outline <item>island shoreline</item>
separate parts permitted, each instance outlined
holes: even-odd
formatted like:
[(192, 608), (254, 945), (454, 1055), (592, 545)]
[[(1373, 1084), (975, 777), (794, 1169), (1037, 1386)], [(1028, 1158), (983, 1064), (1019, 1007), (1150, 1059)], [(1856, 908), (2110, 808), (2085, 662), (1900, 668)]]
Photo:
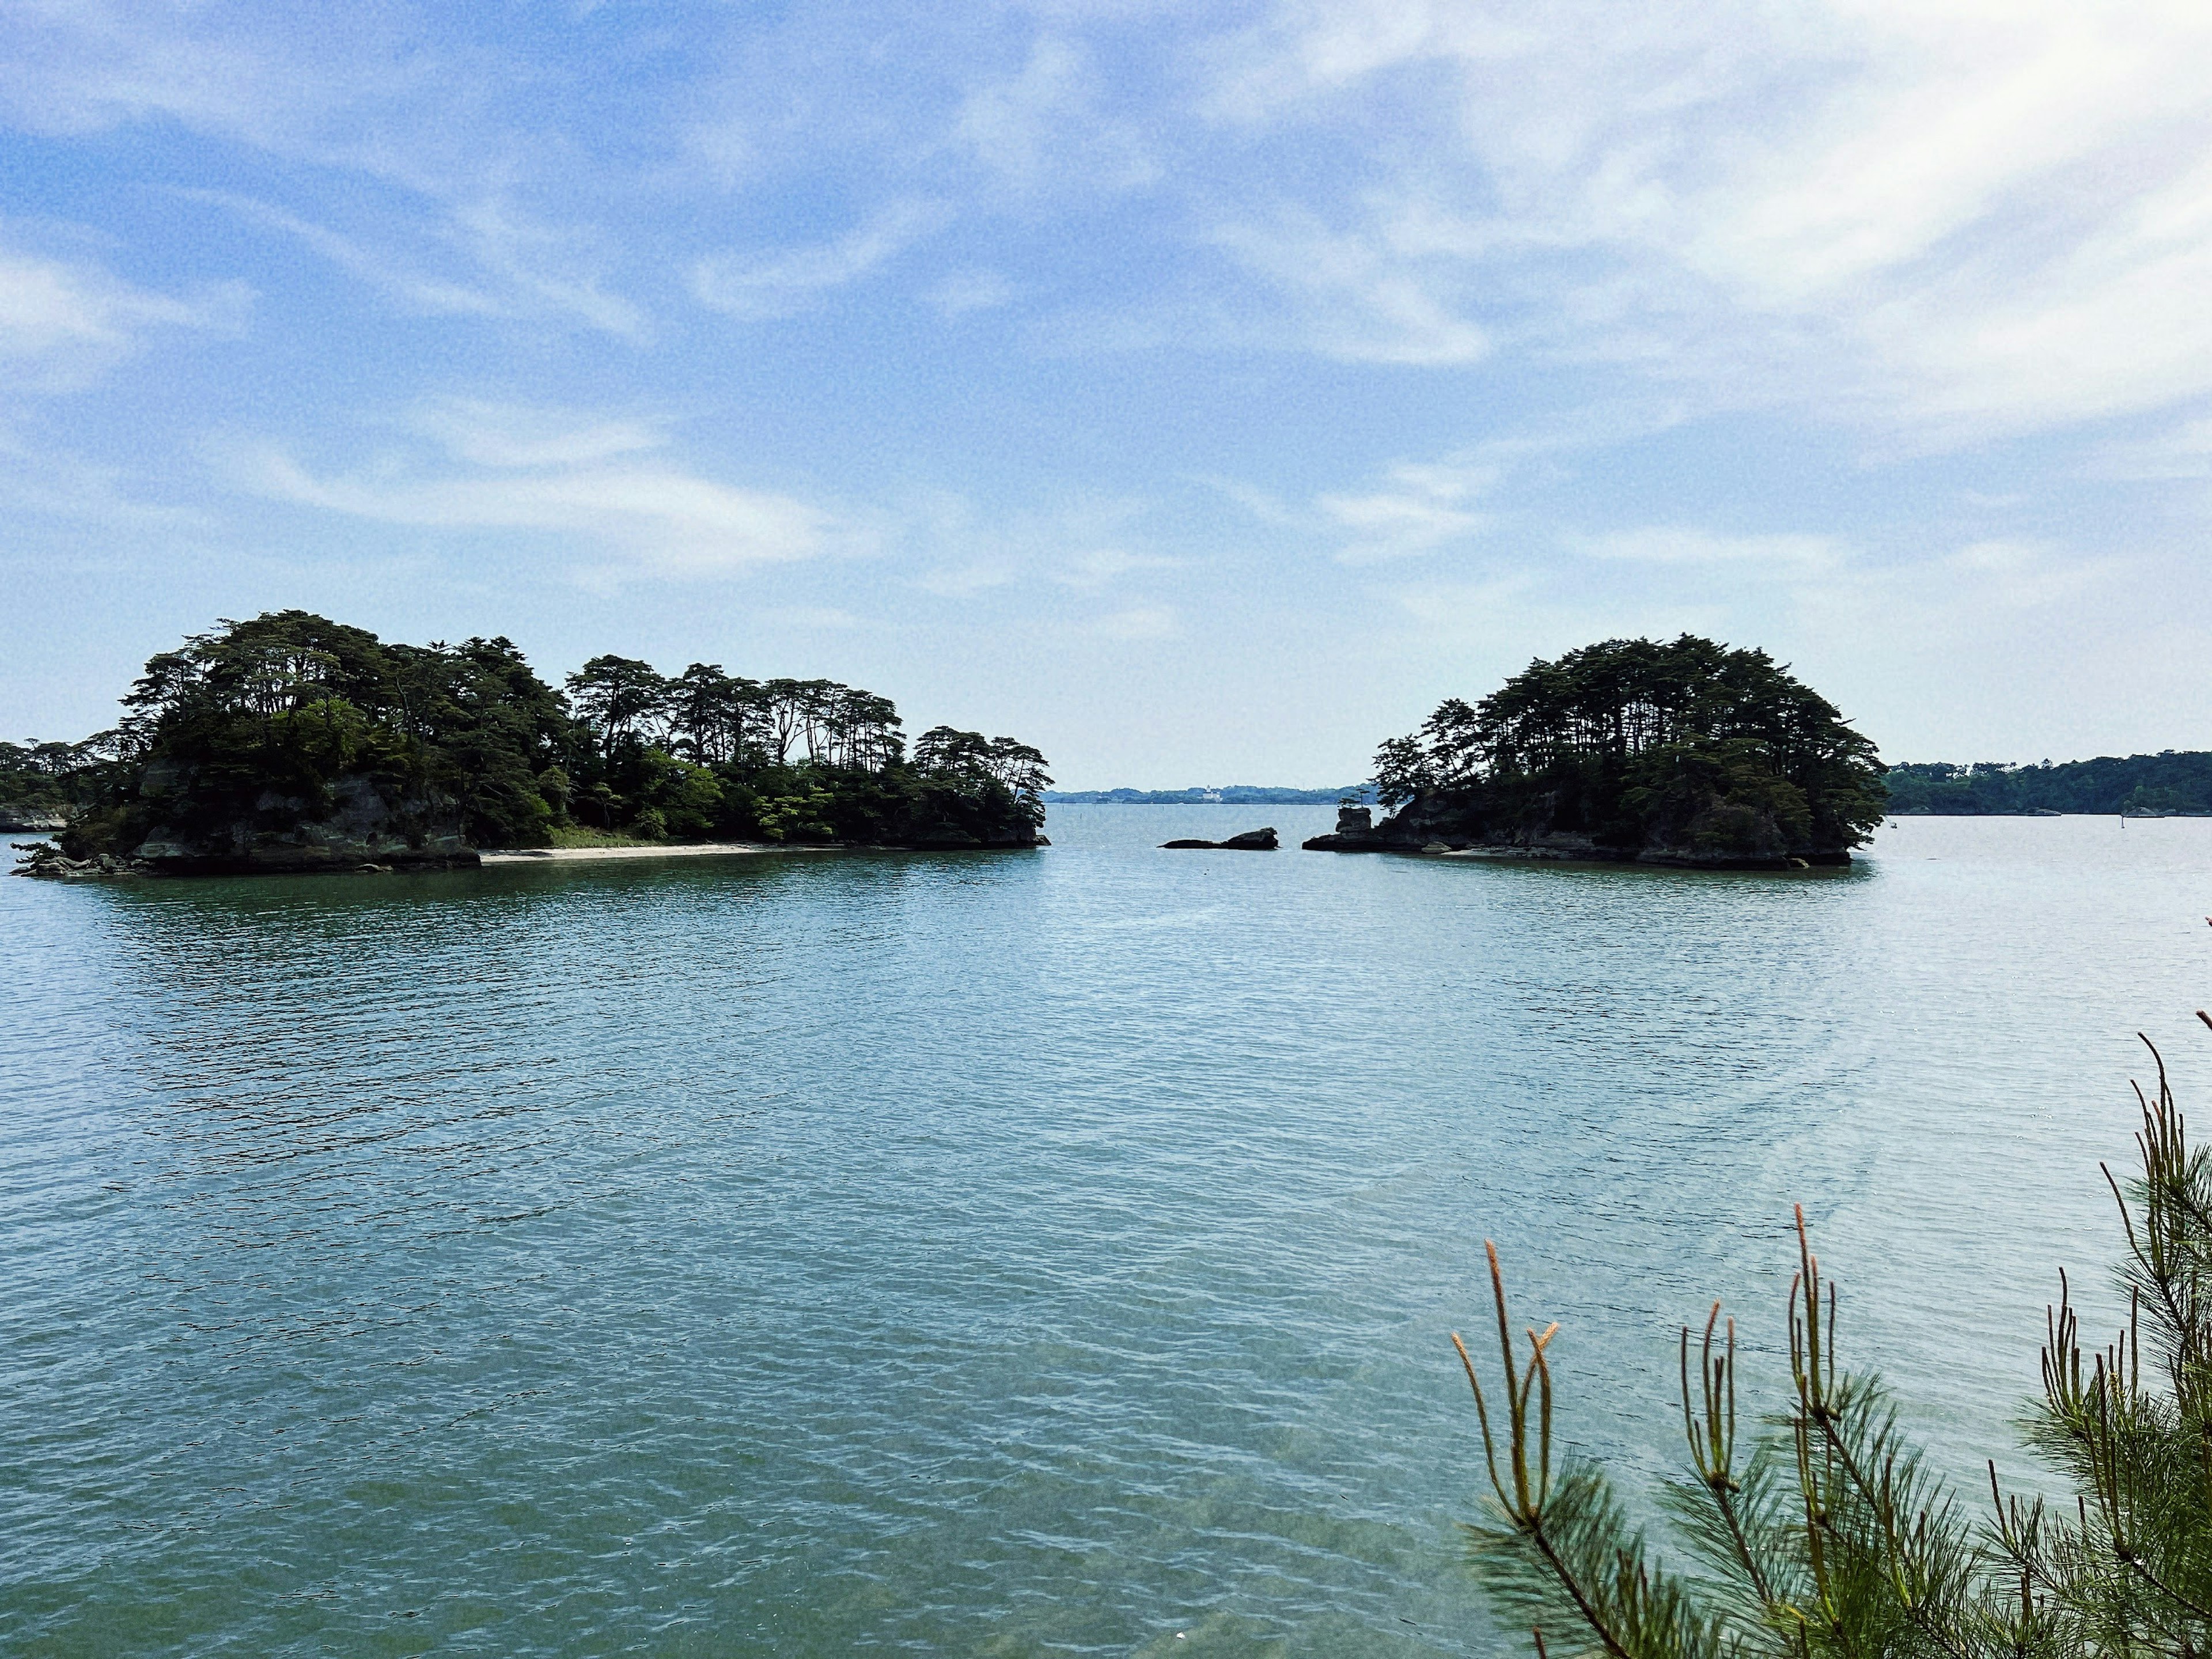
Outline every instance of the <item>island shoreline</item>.
[(896, 843), (717, 842), (508, 849), (479, 849), (478, 862), (483, 866), (647, 858), (755, 855), (798, 853), (812, 854), (907, 852), (1023, 852), (1050, 845), (1047, 839), (1040, 836), (1033, 844), (944, 843), (899, 844)]

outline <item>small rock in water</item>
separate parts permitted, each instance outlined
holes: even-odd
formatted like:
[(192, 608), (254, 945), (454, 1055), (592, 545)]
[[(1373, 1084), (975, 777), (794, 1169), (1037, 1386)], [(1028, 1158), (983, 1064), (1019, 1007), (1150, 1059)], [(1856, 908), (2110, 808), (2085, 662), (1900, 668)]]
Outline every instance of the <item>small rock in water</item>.
[(1173, 840), (1160, 846), (1164, 850), (1277, 850), (1279, 846), (1277, 832), (1273, 826), (1241, 833), (1220, 842), (1188, 838)]

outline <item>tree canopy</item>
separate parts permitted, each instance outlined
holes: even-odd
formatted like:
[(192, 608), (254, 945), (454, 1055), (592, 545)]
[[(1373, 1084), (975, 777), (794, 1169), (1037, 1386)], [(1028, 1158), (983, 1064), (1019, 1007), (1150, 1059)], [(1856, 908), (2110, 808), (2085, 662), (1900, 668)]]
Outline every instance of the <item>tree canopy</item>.
[(294, 832), (340, 811), (373, 811), (412, 837), (439, 833), (481, 847), (543, 845), (568, 830), (645, 839), (709, 837), (975, 844), (1028, 842), (1043, 817), (1044, 757), (1012, 739), (935, 727), (908, 753), (890, 700), (827, 680), (750, 679), (704, 663), (665, 678), (647, 662), (609, 654), (593, 658), (555, 690), (506, 637), (405, 646), (305, 611), (286, 611), (222, 626), (155, 657), (127, 696), (119, 728), (89, 746), (49, 745), (0, 755), (9, 787), (27, 796), (33, 786), (74, 802), (73, 851), (128, 853), (151, 836), (187, 843)]
[(1606, 641), (1530, 666), (1477, 704), (1447, 699), (1416, 732), (1384, 743), (1375, 759), (1379, 798), (1422, 829), (1452, 827), (1481, 839), (1577, 834), (1606, 847), (1751, 854), (1838, 850), (1860, 843), (1881, 819), (1884, 799), (1875, 745), (1845, 723), (1838, 710), (1759, 650), (1735, 649), (1687, 634), (1668, 644), (1645, 640)]

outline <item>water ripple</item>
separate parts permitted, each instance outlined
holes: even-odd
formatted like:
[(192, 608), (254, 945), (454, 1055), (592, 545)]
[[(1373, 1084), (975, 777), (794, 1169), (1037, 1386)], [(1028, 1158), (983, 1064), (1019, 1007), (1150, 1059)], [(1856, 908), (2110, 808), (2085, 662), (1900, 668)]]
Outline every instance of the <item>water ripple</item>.
[[(1476, 1500), (1476, 1449), (1443, 1331), (1480, 1318), (1481, 1240), (1498, 1239), (1531, 1311), (1556, 1316), (1571, 1432), (1639, 1472), (1668, 1467), (1674, 1324), (1725, 1293), (1771, 1377), (1791, 1200), (1814, 1211), (1856, 1340), (1885, 1354), (1943, 1455), (1966, 1470), (2030, 1386), (2039, 1310), (2060, 1261), (2092, 1271), (2112, 1253), (2094, 1162), (2125, 1148), (2137, 1026), (2171, 1040), (2184, 1086), (2205, 1072), (2184, 1023), (2202, 996), (2212, 824), (2071, 820), (1907, 823), (1856, 872), (1778, 878), (1152, 851), (1171, 834), (1222, 834), (1218, 811), (1098, 808), (1060, 811), (1042, 856), (689, 860), (404, 877), (70, 887), (0, 882), (0, 970), (12, 993), (0, 1067), (0, 1646), (18, 1653), (1482, 1653), (1496, 1650), (1454, 1529)], [(1288, 839), (1327, 814), (1275, 809)]]

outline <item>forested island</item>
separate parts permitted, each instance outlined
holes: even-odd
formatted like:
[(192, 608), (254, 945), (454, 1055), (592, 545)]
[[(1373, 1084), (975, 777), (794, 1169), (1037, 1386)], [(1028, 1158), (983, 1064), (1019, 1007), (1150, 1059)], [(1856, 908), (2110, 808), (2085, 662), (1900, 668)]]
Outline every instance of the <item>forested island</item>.
[(1844, 721), (1837, 709), (1759, 650), (1737, 650), (1687, 634), (1668, 644), (1638, 639), (1604, 641), (1531, 666), (1475, 705), (1448, 699), (1417, 732), (1384, 743), (1376, 758), (1377, 795), (1393, 815), (1370, 827), (1365, 809), (1346, 809), (1336, 833), (1304, 842), (1312, 850), (1476, 850), (1528, 856), (1620, 860), (1723, 869), (1844, 864), (1884, 817), (1886, 800), (1875, 745)]
[(2094, 814), (2148, 817), (2212, 816), (2212, 752), (2166, 750), (2160, 753), (2027, 765), (1987, 763), (1963, 765), (1944, 763), (1913, 763), (1893, 767), (1885, 776), (1891, 814), (1961, 816)]
[(21, 806), (61, 814), (64, 856), (166, 874), (472, 864), (479, 849), (714, 840), (915, 848), (1018, 848), (1038, 845), (1046, 762), (1032, 746), (939, 725), (908, 743), (890, 700), (829, 680), (750, 679), (703, 663), (665, 678), (644, 660), (596, 656), (556, 690), (505, 637), (410, 646), (297, 610), (225, 624), (154, 658), (126, 697), (119, 726), (82, 744), (9, 745), (4, 788)]

